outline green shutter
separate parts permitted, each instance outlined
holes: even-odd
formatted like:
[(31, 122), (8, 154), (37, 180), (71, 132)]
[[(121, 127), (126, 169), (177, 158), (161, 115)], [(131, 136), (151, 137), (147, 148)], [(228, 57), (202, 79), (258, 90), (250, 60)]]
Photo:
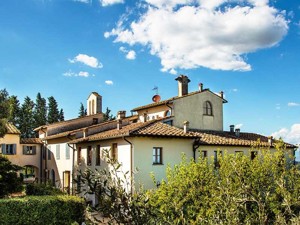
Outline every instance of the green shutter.
[(2, 151), (2, 154), (6, 154), (6, 145), (4, 144), (3, 143), (1, 147)]
[(23, 155), (26, 155), (27, 152), (26, 151), (27, 146), (23, 146)]
[(13, 154), (16, 154), (16, 144), (13, 144)]
[(36, 153), (36, 146), (33, 146), (32, 149), (32, 154), (35, 155)]

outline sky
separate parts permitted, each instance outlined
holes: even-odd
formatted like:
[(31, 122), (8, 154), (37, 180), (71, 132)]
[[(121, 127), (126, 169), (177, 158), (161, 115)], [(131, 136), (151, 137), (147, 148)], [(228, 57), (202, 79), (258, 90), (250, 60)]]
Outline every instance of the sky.
[(60, 108), (64, 110), (66, 119), (77, 118), (81, 101), (85, 106), (87, 97), (95, 90), (103, 97), (103, 109), (109, 107), (115, 116), (119, 110), (126, 110), (128, 115), (132, 108), (150, 103), (156, 87), (163, 100), (177, 95), (177, 85), (175, 78), (182, 73), (190, 78), (189, 91), (197, 91), (199, 82), (214, 92), (224, 91), (227, 102), (224, 106), (224, 130), (229, 130), (229, 125), (234, 124), (243, 131), (275, 136), (293, 144), (300, 144), (300, 2), (283, 0), (144, 0), (137, 1), (126, 0), (0, 0), (0, 89), (6, 88), (10, 95), (17, 95), (21, 103), (27, 95), (34, 101), (38, 92), (44, 97), (54, 96)]

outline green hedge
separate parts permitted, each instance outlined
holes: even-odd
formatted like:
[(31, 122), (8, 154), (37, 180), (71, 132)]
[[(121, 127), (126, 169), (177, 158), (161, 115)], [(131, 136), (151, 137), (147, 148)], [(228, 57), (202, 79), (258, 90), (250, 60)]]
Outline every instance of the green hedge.
[(19, 225), (33, 225), (31, 224), (40, 225), (56, 224), (63, 225), (69, 225), (77, 221), (80, 225), (84, 221), (85, 205), (84, 201), (80, 198), (75, 196), (65, 196), (30, 196), (22, 198), (0, 199), (0, 220), (1, 225), (12, 225), (10, 224)]

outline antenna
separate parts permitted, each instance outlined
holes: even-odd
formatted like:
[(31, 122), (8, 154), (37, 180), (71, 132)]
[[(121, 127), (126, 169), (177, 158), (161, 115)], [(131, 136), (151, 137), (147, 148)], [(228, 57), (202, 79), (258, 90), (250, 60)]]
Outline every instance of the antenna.
[(155, 88), (151, 89), (156, 91), (156, 95), (158, 95), (158, 87), (156, 86), (153, 87)]

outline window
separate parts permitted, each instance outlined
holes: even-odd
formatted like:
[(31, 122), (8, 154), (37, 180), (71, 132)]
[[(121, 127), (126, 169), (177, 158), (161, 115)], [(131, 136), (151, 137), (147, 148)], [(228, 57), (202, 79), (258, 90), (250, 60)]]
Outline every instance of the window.
[(60, 144), (56, 145), (56, 159), (59, 160), (60, 158), (60, 145), (58, 145)]
[(66, 193), (70, 194), (70, 171), (64, 171), (63, 174), (63, 189)]
[(207, 158), (207, 151), (206, 150), (202, 150), (201, 153), (200, 153), (202, 158)]
[(100, 164), (100, 158), (101, 154), (100, 149), (100, 145), (97, 145), (96, 150), (96, 166), (99, 166)]
[(87, 164), (89, 167), (92, 163), (92, 148), (93, 147), (89, 146), (87, 148)]
[(23, 155), (35, 155), (36, 153), (36, 146), (23, 146)]
[(113, 143), (112, 146), (111, 156), (112, 160), (116, 160), (117, 162), (118, 158), (118, 148), (117, 143)]
[(81, 163), (81, 147), (79, 147), (77, 153), (77, 164), (80, 165)]
[(251, 151), (251, 160), (254, 160), (256, 157), (258, 153), (257, 151)]
[(214, 151), (214, 162), (215, 168), (219, 168), (220, 166), (219, 160), (218, 157), (222, 156), (222, 151)]
[(67, 143), (66, 146), (66, 156), (65, 154), (66, 159), (70, 159), (70, 147)]
[(1, 146), (2, 154), (7, 155), (15, 155), (16, 153), (16, 144), (2, 144)]
[(162, 164), (162, 147), (153, 147), (153, 164)]
[(212, 116), (213, 115), (213, 111), (211, 102), (209, 101), (205, 101), (207, 102), (204, 102), (203, 110), (203, 114), (206, 115)]

